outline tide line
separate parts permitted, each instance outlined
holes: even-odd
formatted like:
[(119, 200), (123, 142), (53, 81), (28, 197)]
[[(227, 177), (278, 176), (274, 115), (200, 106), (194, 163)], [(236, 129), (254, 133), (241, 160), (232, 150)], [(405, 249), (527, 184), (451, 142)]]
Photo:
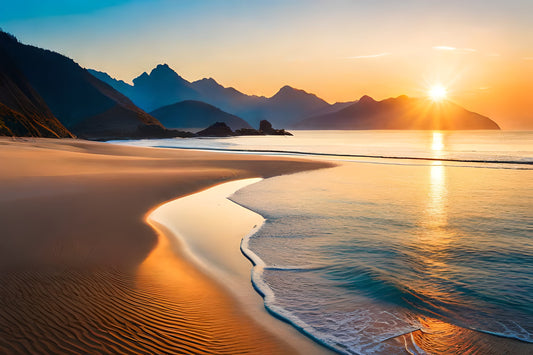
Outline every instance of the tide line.
[(223, 183), (202, 191), (170, 201), (154, 209), (147, 217), (148, 222), (163, 226), (162, 232), (172, 234), (166, 236), (178, 242), (181, 253), (215, 282), (227, 290), (243, 308), (245, 312), (271, 333), (283, 339), (303, 354), (323, 354), (328, 351), (299, 332), (288, 324), (273, 317), (266, 310), (261, 295), (255, 292), (251, 284), (251, 265), (249, 260), (241, 254), (241, 241), (246, 240), (262, 226), (265, 220), (262, 216), (227, 199), (242, 188), (261, 181), (263, 178), (250, 178)]

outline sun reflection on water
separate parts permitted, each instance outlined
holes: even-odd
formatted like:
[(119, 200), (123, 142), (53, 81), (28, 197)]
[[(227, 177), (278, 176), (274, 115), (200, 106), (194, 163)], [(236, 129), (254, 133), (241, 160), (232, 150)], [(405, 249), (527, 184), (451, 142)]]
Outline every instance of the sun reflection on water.
[(432, 139), (431, 150), (437, 155), (441, 155), (438, 153), (441, 153), (444, 148), (443, 135), (443, 133), (439, 132), (433, 132), (432, 135)]
[[(447, 196), (445, 169), (441, 161), (433, 161), (430, 167), (430, 176), (428, 190), (428, 198), (426, 210), (427, 226), (431, 228), (440, 227), (445, 227), (447, 222), (446, 200)], [(443, 133), (441, 132), (432, 132), (432, 140), (431, 149), (435, 158), (440, 157), (444, 148)]]
[(446, 205), (447, 191), (445, 181), (445, 168), (440, 161), (434, 161), (430, 167), (430, 180), (429, 184), (427, 208), (426, 207), (428, 222), (431, 227), (442, 227), (446, 225), (447, 221)]

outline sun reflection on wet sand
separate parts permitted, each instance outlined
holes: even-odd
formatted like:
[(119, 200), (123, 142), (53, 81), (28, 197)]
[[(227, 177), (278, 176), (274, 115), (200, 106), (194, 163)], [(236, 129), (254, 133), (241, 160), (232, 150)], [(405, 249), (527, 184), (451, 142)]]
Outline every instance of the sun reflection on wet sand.
[(168, 347), (166, 353), (235, 353), (263, 351), (267, 353), (294, 353), (293, 349), (284, 342), (278, 343), (272, 341), (272, 335), (262, 327), (256, 326), (255, 321), (239, 308), (237, 301), (233, 299), (216, 283), (194, 265), (192, 260), (188, 260), (181, 243), (168, 237), (174, 235), (167, 227), (147, 217), (146, 221), (158, 234), (158, 244), (138, 268), (135, 281), (136, 291), (143, 299), (142, 317), (154, 324), (152, 332), (165, 341), (163, 345)]
[[(228, 351), (218, 352), (206, 347), (201, 353), (240, 353), (245, 352), (258, 353), (257, 348), (261, 348), (261, 353), (293, 353), (293, 347), (307, 354), (324, 354), (324, 349), (304, 338), (294, 329), (278, 320), (266, 312), (262, 298), (250, 284), (251, 264), (242, 254), (240, 248), (242, 238), (264, 222), (263, 217), (252, 211), (244, 208), (227, 198), (237, 190), (261, 180), (261, 178), (250, 178), (227, 182), (196, 193), (164, 203), (148, 213), (145, 220), (159, 235), (158, 243), (137, 270), (136, 285), (140, 290), (149, 290), (153, 293), (163, 295), (168, 302), (180, 306), (186, 304), (195, 309), (196, 314), (186, 314), (186, 310), (172, 315), (170, 310), (161, 317), (179, 317), (192, 326), (185, 331), (202, 334), (211, 333), (214, 339), (222, 335), (220, 345), (227, 347)], [(288, 341), (277, 348), (265, 349), (272, 346), (269, 342), (272, 334)], [(249, 347), (245, 351), (237, 349), (242, 343)], [(148, 302), (156, 302), (151, 298)]]
[(452, 324), (444, 322), (434, 318), (420, 316), (418, 320), (421, 326), (420, 330), (407, 334), (401, 336), (392, 340), (403, 343), (404, 348), (411, 354), (529, 354), (531, 349), (530, 344), (509, 339), (456, 326)]

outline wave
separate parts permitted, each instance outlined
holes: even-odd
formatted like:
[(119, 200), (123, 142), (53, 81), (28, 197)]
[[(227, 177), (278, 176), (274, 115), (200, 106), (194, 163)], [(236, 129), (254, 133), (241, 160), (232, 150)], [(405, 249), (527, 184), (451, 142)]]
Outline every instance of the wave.
[(320, 332), (314, 331), (313, 327), (283, 308), (275, 305), (275, 294), (262, 277), (266, 266), (263, 260), (249, 248), (249, 243), (250, 239), (263, 225), (255, 227), (253, 231), (243, 238), (241, 242), (240, 249), (243, 255), (251, 262), (253, 266), (251, 274), (251, 282), (253, 287), (256, 291), (264, 300), (265, 309), (273, 316), (291, 325), (300, 332), (309, 337), (318, 343), (334, 351), (344, 354), (348, 354), (332, 342), (328, 340), (328, 335)]
[[(383, 305), (392, 303), (392, 299), (376, 305), (374, 296), (368, 295), (366, 307), (360, 307), (348, 312), (323, 312), (317, 308), (314, 312), (320, 312), (322, 320), (318, 323), (307, 320), (300, 310), (290, 311), (294, 295), (286, 295), (278, 285), (270, 283), (266, 272), (282, 272), (281, 278), (292, 277), (298, 280), (306, 275), (298, 276), (298, 274), (312, 271), (328, 269), (328, 267), (309, 265), (269, 266), (250, 247), (250, 240), (264, 226), (264, 222), (243, 239), (240, 246), (242, 254), (253, 264), (251, 280), (254, 289), (263, 297), (266, 310), (275, 317), (290, 324), (299, 331), (322, 345), (342, 354), (377, 353), (381, 354), (406, 352), (412, 354), (420, 354), (433, 353), (433, 349), (441, 349), (435, 353), (445, 353), (461, 348), (466, 352), (477, 349), (482, 352), (497, 353), (503, 352), (522, 353), (530, 347), (532, 342), (531, 334), (517, 324), (501, 324), (501, 331), (487, 330), (468, 326), (464, 321), (455, 326), (450, 315), (442, 317), (434, 312), (418, 312), (408, 307), (399, 312)], [(322, 301), (317, 295), (308, 295), (317, 299), (308, 301), (316, 306)], [(396, 298), (408, 297), (404, 292)], [(429, 298), (424, 304), (431, 306)], [(410, 295), (417, 298), (422, 295)]]

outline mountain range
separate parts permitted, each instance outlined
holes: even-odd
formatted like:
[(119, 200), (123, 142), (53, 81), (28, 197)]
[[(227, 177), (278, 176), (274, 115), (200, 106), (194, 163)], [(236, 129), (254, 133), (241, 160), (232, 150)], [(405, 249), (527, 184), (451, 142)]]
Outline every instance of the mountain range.
[(216, 122), (224, 122), (233, 130), (245, 128), (252, 128), (246, 121), (236, 116), (223, 111), (216, 107), (200, 101), (190, 100), (185, 100), (180, 102), (165, 106), (151, 112), (150, 114), (161, 122), (165, 127), (174, 129), (197, 130), (202, 129), (211, 125)]
[(464, 130), (487, 129), (501, 129), (495, 122), (486, 117), (467, 110), (449, 101), (435, 102), (428, 99), (411, 98), (404, 95), (379, 101), (365, 95), (356, 102), (338, 111), (314, 116), (303, 120), (294, 126), (294, 128), (307, 129), (359, 130), (363, 129), (370, 130), (408, 129), (413, 130)]
[(144, 72), (133, 80), (133, 85), (113, 78), (107, 73), (84, 69), (71, 59), (59, 53), (20, 43), (13, 35), (0, 31), (0, 134), (51, 137), (78, 137), (91, 139), (184, 137), (192, 135), (175, 129), (204, 128), (221, 121), (234, 130), (258, 127), (260, 121), (267, 120), (278, 128), (321, 129), (499, 129), (498, 125), (488, 118), (469, 111), (451, 102), (436, 103), (428, 100), (403, 96), (377, 101), (367, 96), (355, 101), (330, 104), (311, 93), (285, 85), (271, 97), (247, 95), (231, 87), (224, 87), (210, 77), (189, 83), (166, 64), (158, 65), (148, 73)]
[(250, 125), (257, 127), (260, 121), (265, 119), (271, 122), (274, 126), (283, 127), (290, 126), (309, 116), (318, 112), (331, 112), (332, 105), (312, 94), (289, 86), (282, 87), (276, 94), (269, 98), (261, 96), (247, 95), (231, 87), (227, 88), (219, 84), (212, 78), (207, 78), (192, 82), (187, 81), (180, 76), (166, 64), (158, 64), (149, 74), (145, 72), (133, 80), (133, 85), (128, 85), (123, 81), (114, 79), (106, 73), (93, 70), (88, 70), (95, 76), (130, 98), (136, 105), (149, 112), (156, 108), (186, 100), (199, 100), (219, 108), (224, 111), (240, 117), (247, 121)]
[[(439, 129), (447, 130), (458, 129), (499, 129), (498, 125), (487, 117), (468, 111), (449, 101), (438, 103), (425, 99), (411, 98), (404, 96), (377, 101), (366, 95), (356, 101), (330, 104), (313, 94), (287, 86), (282, 87), (276, 94), (270, 97), (247, 95), (231, 87), (227, 88), (219, 84), (212, 77), (190, 82), (180, 76), (166, 64), (159, 64), (149, 74), (145, 72), (133, 80), (133, 85), (112, 78), (106, 73), (88, 70), (94, 75), (128, 96), (142, 108), (149, 109), (159, 105), (164, 106), (186, 100), (202, 101), (243, 119), (253, 126), (257, 126), (259, 121), (266, 119), (278, 127), (301, 129)], [(213, 118), (209, 124), (219, 121), (227, 123), (232, 128), (232, 124), (221, 115), (217, 119)], [(188, 117), (192, 117), (193, 113), (189, 110)]]

